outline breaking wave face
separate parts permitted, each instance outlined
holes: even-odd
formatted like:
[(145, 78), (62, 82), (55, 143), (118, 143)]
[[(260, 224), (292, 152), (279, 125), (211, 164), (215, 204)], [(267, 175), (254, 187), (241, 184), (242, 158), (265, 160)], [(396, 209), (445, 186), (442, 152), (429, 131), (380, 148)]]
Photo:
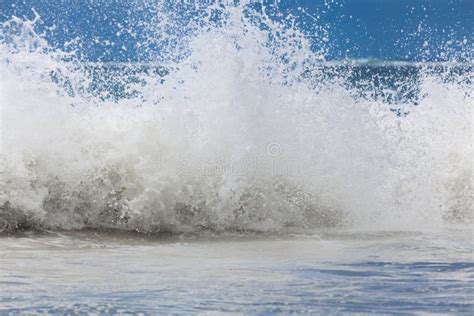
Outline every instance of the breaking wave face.
[(457, 73), (447, 66), (434, 69), (420, 64), (415, 67), (418, 75), (415, 81), (401, 78), (384, 91), (378, 91), (373, 78), (368, 78), (363, 86), (349, 83), (356, 69), (349, 65), (330, 65), (323, 61), (330, 42), (322, 40), (319, 49), (295, 27), (291, 18), (274, 19), (249, 6), (209, 6), (177, 33), (176, 28), (161, 25), (159, 21), (172, 21), (173, 13), (162, 8), (154, 8), (156, 17), (147, 23), (148, 45), (162, 48), (152, 64), (118, 65), (82, 63), (71, 54), (52, 47), (35, 31), (39, 16), (33, 20), (13, 19), (3, 24), (0, 31), (1, 53), (0, 68), (1, 125), (0, 232), (29, 228), (53, 230), (112, 229), (150, 233), (161, 232), (236, 231), (281, 232), (329, 227), (348, 227), (386, 229), (415, 229), (473, 222), (472, 178), (473, 164), (472, 137), (472, 68)]

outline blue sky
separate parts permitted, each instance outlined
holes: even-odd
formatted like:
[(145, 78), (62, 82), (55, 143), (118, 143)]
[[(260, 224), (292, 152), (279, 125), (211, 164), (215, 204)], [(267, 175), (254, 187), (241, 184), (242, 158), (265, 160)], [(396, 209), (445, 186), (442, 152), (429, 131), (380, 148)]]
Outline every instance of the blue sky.
[[(331, 46), (327, 59), (336, 59), (349, 58), (353, 59), (368, 58), (388, 60), (444, 60), (459, 56), (460, 51), (467, 51), (472, 48), (474, 29), (474, 0), (338, 0), (334, 1), (302, 0), (279, 0), (280, 12), (294, 14), (306, 33), (311, 36), (315, 34), (319, 25), (325, 25), (329, 32)], [(5, 21), (13, 15), (33, 18), (32, 7), (39, 13), (45, 26), (57, 26), (48, 36), (51, 43), (60, 47), (73, 38), (80, 38), (83, 45), (83, 55), (90, 60), (117, 61), (136, 60), (138, 55), (136, 43), (144, 40), (143, 34), (139, 34), (134, 37), (127, 33), (117, 33), (121, 27), (129, 27), (141, 19), (146, 19), (147, 11), (135, 3), (145, 2), (150, 3), (154, 0), (138, 0), (134, 2), (117, 0), (0, 0), (0, 20)], [(463, 41), (468, 42), (462, 49), (456, 44)], [(317, 23), (312, 19), (316, 16), (320, 16)], [(297, 9), (304, 8), (306, 13)], [(113, 43), (107, 46), (101, 43)], [(443, 52), (448, 54), (442, 57)]]

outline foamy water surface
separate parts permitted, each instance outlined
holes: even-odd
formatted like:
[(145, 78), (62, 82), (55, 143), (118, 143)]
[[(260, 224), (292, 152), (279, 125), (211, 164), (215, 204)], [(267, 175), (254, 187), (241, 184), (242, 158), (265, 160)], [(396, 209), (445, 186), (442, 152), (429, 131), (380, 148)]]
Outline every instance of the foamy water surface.
[(247, 236), (167, 238), (151, 239), (133, 235), (125, 236), (97, 233), (26, 235), (0, 239), (2, 254), (0, 258), (0, 312), (5, 313), (147, 313), (236, 313), (241, 314), (282, 313), (305, 313), (448, 314), (470, 314), (474, 310), (473, 291), (472, 232), (456, 230), (437, 232), (372, 232), (325, 230), (312, 235), (272, 236)]

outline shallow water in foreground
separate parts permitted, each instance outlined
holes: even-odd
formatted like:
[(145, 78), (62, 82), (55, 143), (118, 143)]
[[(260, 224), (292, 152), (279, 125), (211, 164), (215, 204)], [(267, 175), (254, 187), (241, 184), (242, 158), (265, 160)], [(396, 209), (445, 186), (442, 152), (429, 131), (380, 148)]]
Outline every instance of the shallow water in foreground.
[(328, 230), (312, 234), (297, 234), (289, 236), (249, 236), (167, 237), (145, 238), (141, 235), (86, 232), (66, 233), (23, 233), (19, 235), (0, 237), (0, 313), (157, 313), (203, 313), (207, 312), (228, 313), (347, 313), (412, 313), (471, 314), (474, 310), (474, 271), (472, 230), (464, 228), (453, 228), (440, 231), (414, 232), (380, 232)]

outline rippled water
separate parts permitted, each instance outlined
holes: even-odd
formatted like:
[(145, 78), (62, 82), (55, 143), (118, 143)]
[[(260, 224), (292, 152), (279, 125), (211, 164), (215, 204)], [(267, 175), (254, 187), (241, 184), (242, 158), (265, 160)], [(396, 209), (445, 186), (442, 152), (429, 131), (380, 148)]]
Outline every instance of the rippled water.
[(98, 234), (94, 232), (26, 234), (0, 238), (0, 313), (44, 312), (51, 313), (137, 313), (172, 312), (269, 313), (334, 313), (339, 312), (374, 313), (472, 313), (474, 309), (474, 272), (472, 230), (456, 229), (425, 232), (373, 232), (328, 230), (314, 235), (270, 236), (254, 236), (164, 237), (144, 238), (140, 235)]

